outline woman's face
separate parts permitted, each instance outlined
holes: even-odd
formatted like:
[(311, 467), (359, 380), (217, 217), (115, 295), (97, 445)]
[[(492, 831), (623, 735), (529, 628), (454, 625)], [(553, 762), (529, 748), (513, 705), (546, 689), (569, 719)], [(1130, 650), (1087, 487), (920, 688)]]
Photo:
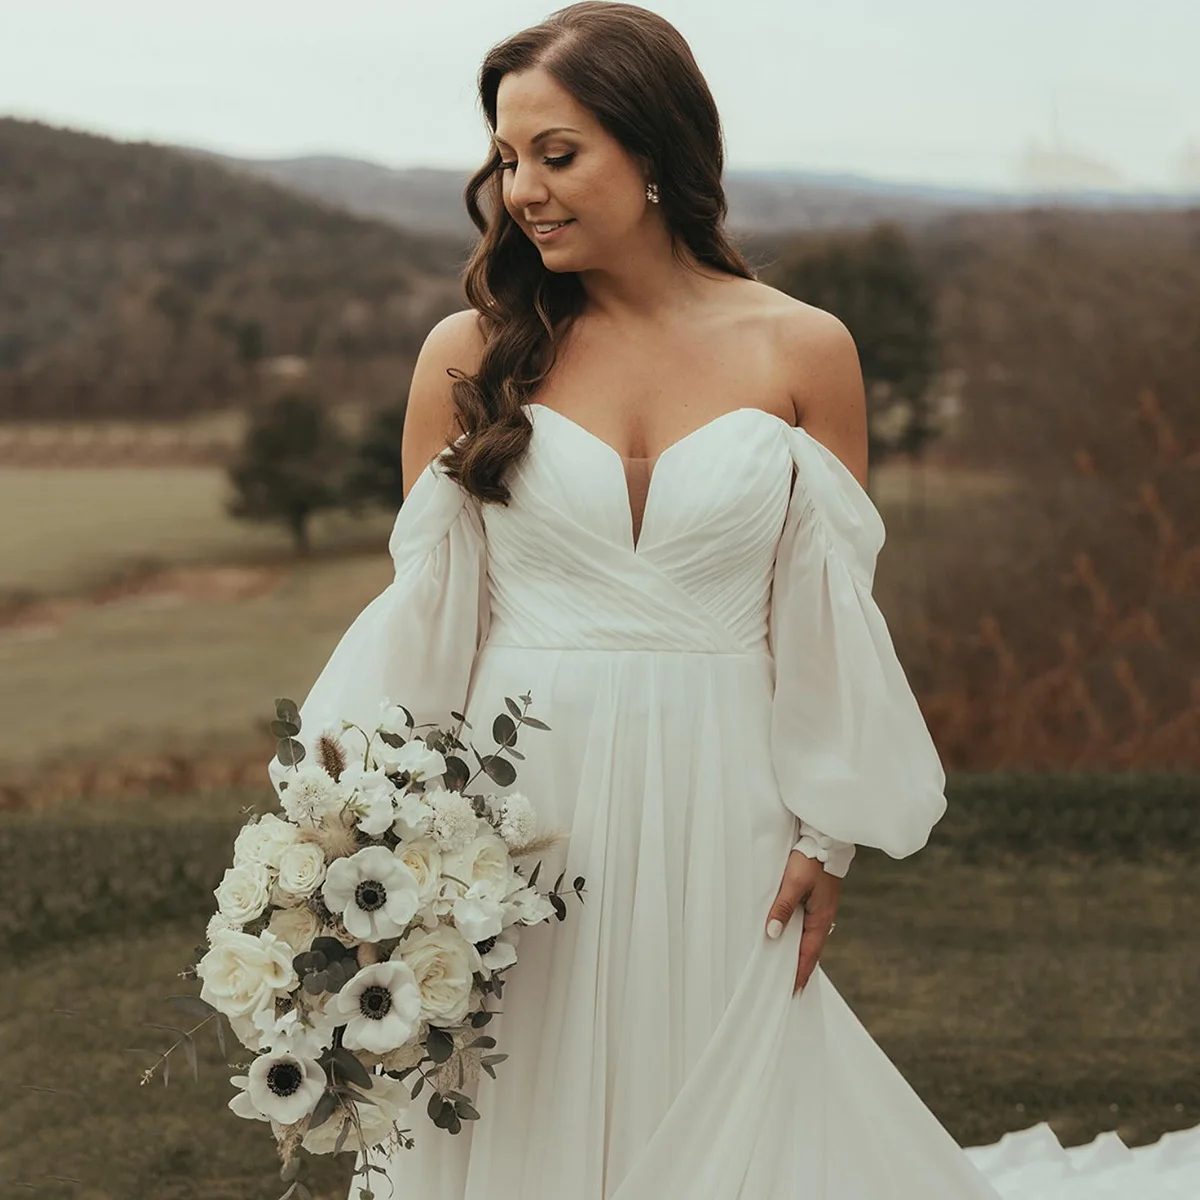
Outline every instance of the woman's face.
[[(647, 180), (636, 161), (561, 84), (540, 67), (504, 75), (498, 87), (495, 141), (501, 157), (504, 204), (512, 218), (538, 248), (549, 271), (577, 271), (604, 267), (630, 248), (631, 237), (654, 207), (645, 196)], [(567, 226), (546, 241), (535, 236), (534, 225), (569, 220)], [(557, 130), (536, 141), (538, 135), (549, 129)]]

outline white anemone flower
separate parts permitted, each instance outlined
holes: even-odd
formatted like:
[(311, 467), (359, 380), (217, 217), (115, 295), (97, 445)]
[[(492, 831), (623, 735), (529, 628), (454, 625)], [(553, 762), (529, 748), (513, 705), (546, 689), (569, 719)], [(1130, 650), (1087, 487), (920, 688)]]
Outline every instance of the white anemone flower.
[(231, 1083), (245, 1089), (231, 1100), (229, 1106), (237, 1115), (250, 1119), (274, 1120), (284, 1125), (294, 1124), (312, 1112), (327, 1085), (325, 1071), (315, 1059), (286, 1053), (262, 1054), (251, 1065), (247, 1075), (231, 1077)]
[(342, 1037), (342, 1045), (350, 1050), (359, 1049), (378, 1054), (385, 1054), (400, 1047), (412, 1037), (419, 1023), (422, 1003), (420, 990), (413, 969), (401, 960), (376, 963), (360, 970), (330, 1000), (329, 1007), (339, 1024), (344, 1021), (346, 1025)]
[(261, 1033), (260, 1048), (265, 1048), (275, 1054), (289, 1054), (304, 1058), (317, 1058), (322, 1051), (332, 1047), (337, 1021), (333, 1013), (317, 1009), (311, 1010), (306, 1018), (296, 1006), (277, 1017), (273, 1006), (265, 1006), (253, 1015), (252, 1022)]
[(412, 871), (384, 845), (371, 845), (350, 856), (338, 859), (329, 865), (322, 889), (323, 898), (330, 911), (339, 915), (347, 931), (354, 937), (373, 942), (401, 935), (418, 910), (421, 889)]

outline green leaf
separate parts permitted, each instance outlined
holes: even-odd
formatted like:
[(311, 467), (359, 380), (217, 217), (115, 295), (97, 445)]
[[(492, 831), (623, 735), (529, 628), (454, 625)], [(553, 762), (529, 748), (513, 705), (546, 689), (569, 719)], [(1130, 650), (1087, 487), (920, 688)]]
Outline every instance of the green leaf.
[(488, 1035), (481, 1035), (468, 1044), (468, 1048), (472, 1048), (481, 1047), (490, 1049), (495, 1047), (497, 1043), (495, 1037)]
[(303, 1161), (299, 1155), (295, 1155), (290, 1161), (281, 1167), (280, 1176), (281, 1181), (285, 1183), (291, 1183), (298, 1177)]
[(410, 1099), (415, 1100), (424, 1088), (425, 1082), (425, 1077), (423, 1076), (419, 1076), (411, 1092)]
[(183, 995), (172, 995), (165, 998), (167, 1001), (175, 1004), (183, 1011), (195, 1017), (202, 1019), (209, 1017), (217, 1011), (212, 1005), (197, 996)]
[(494, 720), (492, 730), (493, 738), (499, 746), (513, 745), (516, 740), (516, 725), (510, 716), (499, 714)]
[(295, 702), (287, 698), (278, 698), (275, 702), (276, 715), (278, 719), (300, 725), (301, 721), (299, 710)]
[(548, 731), (552, 727), (540, 720), (529, 716), (525, 716), (521, 718), (521, 723), (536, 729)]
[(280, 763), (286, 766), (297, 766), (306, 756), (307, 752), (303, 744), (293, 738), (284, 738), (277, 741), (276, 756)]
[(444, 774), (444, 783), (448, 790), (463, 790), (470, 777), (470, 771), (468, 765), (462, 758), (455, 756), (449, 756), (445, 758), (447, 770)]
[(369, 1091), (373, 1087), (372, 1077), (367, 1069), (350, 1050), (343, 1046), (336, 1046), (330, 1052), (330, 1056), (335, 1066), (345, 1080)]
[(394, 748), (399, 748), (405, 745), (407, 740), (401, 735), (381, 730), (378, 734), (381, 741)]
[(510, 1056), (506, 1053), (497, 1053), (499, 1054), (486, 1055), (481, 1057), (480, 1061), (482, 1065), (493, 1065), (505, 1060)]
[(277, 738), (291, 738), (296, 736), (300, 731), (300, 727), (297, 723), (281, 720), (275, 720), (270, 723), (270, 729), (273, 735)]
[(348, 1137), (353, 1124), (351, 1119), (348, 1116), (344, 1121), (335, 1143), (333, 1153), (336, 1154), (341, 1152)]
[(512, 698), (505, 696), (505, 703), (510, 713), (515, 717), (520, 718), (521, 716), (521, 709)]
[(308, 1128), (312, 1129), (322, 1124), (330, 1118), (337, 1109), (337, 1094), (330, 1088), (325, 1089), (314, 1108)]
[(566, 906), (561, 896), (554, 894), (549, 894), (548, 899), (554, 908), (558, 919), (561, 923), (566, 917)]
[(454, 1109), (456, 1113), (460, 1118), (474, 1120), (480, 1119), (480, 1114), (468, 1100), (464, 1099), (459, 1099), (454, 1102)]
[(427, 1114), (436, 1124), (438, 1116), (441, 1111), (443, 1102), (440, 1093), (434, 1089), (427, 1104)]
[(507, 786), (513, 783), (516, 777), (516, 770), (509, 761), (497, 755), (490, 755), (480, 760), (483, 769), (499, 786)]
[(577, 892), (583, 890), (585, 883), (585, 878), (582, 876), (577, 876), (573, 882), (573, 889)]
[(528, 881), (528, 886), (533, 887), (535, 884), (542, 865), (541, 859), (537, 864), (536, 864)]
[(198, 1065), (196, 1048), (194, 1039), (190, 1034), (186, 1034), (184, 1038), (184, 1049), (186, 1058), (188, 1063), (191, 1068), (195, 1081), (198, 1082), (199, 1078), (198, 1073)]
[(425, 1042), (427, 1052), (435, 1063), (441, 1063), (447, 1061), (453, 1053), (454, 1049), (453, 1038), (443, 1030), (430, 1024)]
[(228, 1059), (224, 1032), (222, 1015), (219, 1013), (215, 1020), (217, 1041), (219, 1050), (223, 1058)]

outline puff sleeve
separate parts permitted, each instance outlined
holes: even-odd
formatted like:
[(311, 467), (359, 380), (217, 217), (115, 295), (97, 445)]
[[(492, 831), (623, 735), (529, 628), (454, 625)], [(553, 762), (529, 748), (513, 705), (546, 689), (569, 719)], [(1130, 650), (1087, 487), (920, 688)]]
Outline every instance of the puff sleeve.
[(876, 560), (885, 538), (884, 524), (871, 499), (839, 457), (800, 427), (788, 432), (796, 476), (777, 552), (771, 591), (768, 638), (775, 665), (770, 740), (772, 761), (784, 803), (799, 818), (797, 850), (823, 859), (831, 874), (845, 875), (857, 843), (875, 847), (898, 859), (920, 850), (946, 809), (944, 768), (872, 592)]
[[(425, 468), (399, 509), (388, 543), (395, 571), (392, 582), (362, 610), (342, 636), (300, 707), (301, 741), (310, 752), (317, 734), (345, 719), (374, 730), (384, 696), (409, 708), (417, 723), (446, 721), (451, 710), (463, 711), (477, 650), (487, 635), (489, 620), (486, 544), (478, 502), (442, 471), (439, 455)], [(267, 769), (277, 792), (289, 769), (273, 757)]]

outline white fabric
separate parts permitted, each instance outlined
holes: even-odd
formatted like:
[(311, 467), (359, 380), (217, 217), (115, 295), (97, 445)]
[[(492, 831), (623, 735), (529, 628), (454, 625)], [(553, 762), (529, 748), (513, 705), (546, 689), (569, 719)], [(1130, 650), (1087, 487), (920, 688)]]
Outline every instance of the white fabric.
[(524, 731), (516, 785), (568, 839), (544, 855), (541, 879), (586, 877), (584, 904), (568, 895), (568, 919), (524, 930), (499, 1013), (487, 1028), (509, 1058), (471, 1089), (484, 1117), (453, 1136), (431, 1126), (420, 1098), (407, 1122), (418, 1144), (387, 1162), (391, 1186), (372, 1174), (374, 1195), (439, 1200), (997, 1200), (989, 1169), (957, 1145), (867, 1033), (819, 966), (800, 995), (791, 995), (803, 923), (795, 916), (777, 941), (763, 932), (788, 854), (802, 832), (840, 866), (852, 840), (900, 857), (921, 848), (944, 807), (943, 772), (869, 590), (883, 523), (851, 474), (810, 435), (759, 409), (735, 409), (665, 450), (654, 466), (636, 545), (624, 463), (617, 451), (557, 411), (532, 403), (533, 441), (509, 476), (510, 504), (478, 506), (432, 464), (415, 484), (392, 533), (397, 579), (351, 625), (302, 707), (306, 733), (344, 713), (368, 720), (384, 693), (431, 720), (453, 708), (466, 713), (478, 751), (488, 753), (492, 717), (526, 690), (551, 731)]

